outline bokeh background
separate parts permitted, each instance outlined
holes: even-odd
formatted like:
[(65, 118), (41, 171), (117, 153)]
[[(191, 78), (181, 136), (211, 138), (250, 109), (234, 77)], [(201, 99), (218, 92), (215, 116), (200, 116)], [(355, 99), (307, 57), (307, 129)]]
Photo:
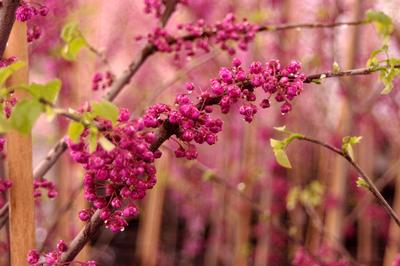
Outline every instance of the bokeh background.
[[(348, 135), (359, 135), (364, 137), (355, 148), (355, 160), (369, 174), (396, 211), (400, 214), (400, 96), (398, 83), (390, 95), (380, 95), (383, 86), (376, 74), (367, 76), (326, 80), (320, 85), (305, 85), (304, 93), (295, 100), (292, 113), (282, 116), (277, 105), (259, 112), (252, 124), (242, 123), (240, 115), (233, 112), (224, 118), (224, 129), (216, 145), (200, 147), (197, 161), (177, 160), (171, 151), (177, 145), (171, 140), (162, 147), (164, 155), (158, 162), (158, 183), (140, 204), (141, 213), (124, 232), (114, 234), (104, 228), (80, 255), (82, 261), (93, 259), (100, 265), (208, 265), (391, 265), (400, 251), (400, 230), (367, 191), (356, 186), (357, 175), (342, 158), (311, 144), (294, 142), (287, 151), (294, 169), (287, 170), (276, 164), (269, 142), (270, 137), (277, 137), (273, 127), (285, 125), (292, 131), (302, 133), (338, 146), (342, 137)], [(78, 108), (90, 99), (100, 99), (104, 91), (91, 91), (92, 75), (98, 71), (105, 71), (109, 68), (88, 50), (83, 50), (74, 62), (67, 62), (59, 56), (61, 28), (68, 22), (76, 21), (86, 39), (106, 56), (112, 71), (119, 75), (145, 44), (135, 40), (135, 36), (149, 33), (157, 24), (153, 16), (144, 14), (143, 0), (71, 0), (65, 1), (47, 0), (50, 16), (30, 21), (44, 27), (43, 37), (30, 45), (31, 81), (40, 82), (59, 77), (63, 83), (59, 106)], [(261, 25), (308, 22), (332, 22), (362, 20), (367, 9), (380, 9), (393, 18), (395, 29), (389, 42), (390, 56), (398, 56), (400, 40), (400, 0), (219, 0), (189, 0), (189, 6), (180, 6), (167, 26), (173, 33), (177, 24), (203, 19), (207, 24), (220, 20), (229, 12), (234, 12), (238, 18), (247, 17), (250, 21)], [(372, 24), (358, 27), (342, 27), (330, 29), (297, 29), (285, 31), (259, 33), (247, 52), (238, 52), (236, 56), (247, 65), (256, 59), (263, 62), (278, 58), (284, 65), (294, 59), (302, 63), (304, 73), (312, 74), (330, 70), (335, 61), (344, 69), (364, 67), (372, 50), (380, 47), (381, 42)], [(125, 107), (138, 116), (150, 105), (158, 102), (173, 103), (176, 92), (184, 92), (184, 83), (190, 81), (196, 84), (196, 93), (217, 75), (220, 67), (230, 65), (232, 57), (215, 46), (208, 54), (201, 53), (175, 63), (172, 55), (159, 53), (149, 59), (115, 102), (120, 106)], [(86, 205), (81, 192), (83, 169), (72, 161), (67, 152), (46, 177), (56, 183), (59, 196), (51, 200), (44, 196), (37, 203), (37, 244), (51, 250), (59, 239), (70, 241), (83, 225), (76, 215)], [(34, 165), (44, 158), (47, 152), (66, 131), (68, 121), (61, 118), (50, 123), (43, 117), (34, 129)], [(7, 256), (0, 256), (1, 265), (8, 265)], [(302, 195), (299, 200), (293, 200), (294, 190)], [(2, 240), (7, 239), (4, 230), (0, 233)]]

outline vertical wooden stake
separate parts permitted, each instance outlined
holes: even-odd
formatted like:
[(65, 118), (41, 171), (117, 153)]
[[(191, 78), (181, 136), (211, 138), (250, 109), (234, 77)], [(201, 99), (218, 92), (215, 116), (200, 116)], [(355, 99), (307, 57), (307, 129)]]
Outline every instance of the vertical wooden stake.
[[(35, 247), (35, 225), (34, 208), (33, 185), (32, 162), (32, 142), (31, 135), (23, 135), (17, 132), (13, 131), (7, 134), (7, 172), (8, 178), (13, 182), (9, 197), (10, 207), (9, 222), (11, 266), (18, 266), (27, 265), (26, 257), (29, 250)], [(27, 36), (25, 23), (16, 22), (11, 33), (6, 52), (8, 56), (14, 55), (20, 60), (28, 63)], [(23, 83), (28, 83), (29, 75), (27, 66), (13, 76), (10, 81), (10, 85), (15, 85)], [(24, 95), (17, 95), (18, 99), (24, 98)]]

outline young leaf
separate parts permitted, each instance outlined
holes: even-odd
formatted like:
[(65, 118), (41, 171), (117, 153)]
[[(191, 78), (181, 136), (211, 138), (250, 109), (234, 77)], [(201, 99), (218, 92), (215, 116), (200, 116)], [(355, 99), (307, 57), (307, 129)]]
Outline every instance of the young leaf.
[(62, 30), (61, 34), (61, 38), (64, 40), (65, 44), (62, 49), (61, 52), (62, 57), (67, 60), (71, 61), (76, 60), (77, 55), (81, 49), (87, 46), (87, 42), (83, 36), (82, 35), (78, 27), (78, 24), (74, 22), (70, 22), (65, 25)]
[(68, 133), (67, 133), (69, 137), (73, 142), (77, 142), (78, 140), (85, 128), (81, 123), (75, 121), (71, 121), (68, 128)]
[(281, 149), (285, 148), (285, 146), (283, 142), (275, 139), (270, 139), (270, 144), (273, 149)]
[(61, 51), (61, 54), (63, 58), (69, 61), (73, 61), (77, 59), (76, 58), (81, 49), (87, 46), (87, 43), (85, 39), (81, 37), (78, 37), (69, 42), (65, 44)]
[(2, 110), (1, 109), (0, 118), (0, 133), (5, 133), (11, 129), (11, 125), (9, 119), (6, 118)]
[(274, 127), (274, 129), (280, 132), (286, 132), (286, 126), (284, 125), (285, 126), (278, 127)]
[(334, 62), (332, 66), (333, 72), (333, 73), (337, 73), (340, 72), (341, 69), (338, 63), (336, 62)]
[(80, 32), (78, 28), (78, 24), (75, 22), (70, 22), (66, 24), (65, 24), (61, 32), (61, 37), (65, 42), (69, 42), (73, 40), (75, 38), (80, 36)]
[(56, 116), (56, 111), (54, 110), (55, 109), (49, 106), (45, 106), (45, 113), (48, 121), (51, 122)]
[(0, 68), (0, 85), (4, 84), (7, 79), (14, 73), (25, 66), (26, 64), (22, 61), (17, 61), (13, 63), (6, 67), (4, 67)]
[(399, 75), (399, 70), (395, 68), (394, 69), (394, 65), (391, 65), (391, 67), (387, 69), (382, 70), (380, 74), (380, 81), (381, 79), (384, 85), (384, 88), (381, 93), (382, 94), (389, 94), (392, 90), (394, 86), (393, 83), (394, 78), (398, 75)]
[(389, 36), (392, 32), (393, 30), (393, 26), (392, 19), (383, 12), (381, 11), (372, 10), (368, 10), (366, 14), (366, 20), (370, 22), (374, 22), (376, 28), (378, 32), (381, 36), (385, 37)]
[(322, 185), (319, 181), (316, 180), (312, 182), (301, 192), (300, 197), (302, 204), (306, 205), (310, 205), (314, 207), (315, 207), (321, 204), (322, 200), (322, 194), (323, 196), (324, 189)]
[(89, 141), (89, 152), (92, 153), (96, 150), (97, 146), (97, 136), (98, 132), (97, 128), (93, 127), (92, 126), (89, 130), (88, 143)]
[(286, 168), (292, 168), (291, 164), (287, 156), (286, 152), (282, 149), (274, 149), (273, 151), (276, 159), (278, 163), (282, 166)]
[(287, 199), (286, 200), (287, 204), (287, 208), (288, 210), (292, 210), (296, 207), (301, 191), (300, 187), (296, 186), (294, 186), (294, 187), (290, 189), (287, 195)]
[(367, 61), (367, 67), (375, 67), (379, 65), (379, 60), (378, 62), (377, 55), (378, 55), (386, 50), (384, 50), (385, 44), (384, 46), (378, 49), (372, 51)]
[(368, 184), (363, 178), (359, 177), (358, 178), (356, 182), (357, 187), (361, 187), (365, 188), (369, 190), (369, 188), (370, 188)]
[(204, 171), (204, 172), (201, 178), (203, 181), (208, 181), (212, 179), (214, 174), (211, 170), (208, 170)]
[(362, 137), (363, 136), (347, 136), (343, 138), (342, 143), (342, 150), (344, 153), (349, 155), (352, 160), (354, 160), (354, 154), (353, 150), (352, 145), (357, 144), (361, 141)]
[(115, 145), (106, 138), (103, 136), (102, 135), (99, 139), (99, 142), (103, 148), (107, 151), (110, 151), (114, 149), (115, 147)]
[(22, 133), (27, 134), (30, 132), (34, 124), (39, 117), (43, 109), (41, 104), (36, 98), (31, 100), (23, 100), (17, 103), (13, 110), (11, 115), (10, 120), (12, 127)]
[(119, 112), (118, 108), (113, 104), (111, 102), (105, 101), (100, 101), (102, 102), (94, 103), (92, 105), (92, 113), (96, 116), (98, 116), (104, 119), (106, 119), (112, 121), (113, 124), (115, 124), (117, 120)]
[(34, 97), (38, 99), (42, 98), (43, 99), (47, 100), (49, 102), (54, 103), (56, 100), (58, 96), (61, 86), (61, 81), (57, 79), (49, 82), (45, 84), (39, 84), (33, 83), (27, 87), (28, 92)]

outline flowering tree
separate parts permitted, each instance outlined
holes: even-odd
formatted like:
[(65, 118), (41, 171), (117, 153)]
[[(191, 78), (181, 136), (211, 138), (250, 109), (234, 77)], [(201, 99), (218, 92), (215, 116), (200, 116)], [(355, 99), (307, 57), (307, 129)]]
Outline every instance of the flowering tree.
[[(290, 162), (286, 151), (294, 140), (314, 144), (335, 154), (352, 168), (357, 176), (349, 183), (358, 185), (353, 194), (368, 193), (378, 204), (375, 212), (386, 211), (380, 216), (392, 219), (394, 231), (399, 229), (398, 206), (393, 207), (373, 178), (374, 173), (365, 161), (359, 162), (353, 148), (363, 138), (346, 129), (343, 134), (328, 129), (329, 123), (319, 136), (330, 132), (334, 145), (304, 134), (287, 130), (282, 121), (290, 128), (299, 128), (296, 123), (312, 123), (326, 119), (336, 121), (329, 112), (314, 114), (324, 108), (311, 106), (320, 103), (307, 100), (307, 90), (324, 87), (330, 88), (330, 79), (339, 82), (346, 105), (343, 110), (359, 116), (360, 126), (369, 121), (348, 106), (353, 102), (361, 101), (363, 94), (357, 95), (350, 90), (357, 76), (362, 87), (369, 88), (379, 73), (378, 91), (383, 95), (369, 95), (363, 107), (373, 105), (381, 108), (398, 108), (397, 101), (387, 103), (389, 98), (397, 99), (396, 78), (400, 73), (395, 41), (391, 34), (396, 31), (391, 18), (383, 12), (359, 5), (355, 19), (341, 20), (340, 14), (351, 8), (343, 4), (335, 14), (327, 14), (325, 20), (286, 23), (285, 12), (291, 8), (269, 0), (267, 7), (280, 8), (282, 18), (264, 18), (265, 9), (257, 13), (256, 3), (250, 16), (240, 14), (241, 5), (223, 1), (222, 14), (209, 14), (209, 9), (217, 5), (211, 1), (188, 1), (168, 0), (122, 1), (115, 6), (115, 21), (107, 21), (109, 49), (98, 49), (90, 29), (94, 24), (84, 16), (97, 8), (112, 8), (104, 2), (86, 6), (80, 1), (30, 1), (2, 0), (0, 8), (0, 51), (2, 55), (0, 74), (2, 109), (0, 116), (0, 129), (5, 135), (0, 144), (8, 174), (0, 184), (0, 192), (9, 194), (9, 202), (4, 200), (0, 214), (0, 226), (9, 225), (11, 265), (69, 265), (97, 265), (91, 257), (81, 260), (76, 258), (85, 246), (98, 238), (99, 232), (107, 230), (117, 234), (129, 234), (130, 222), (141, 218), (140, 208), (150, 189), (157, 188), (158, 161), (172, 157), (175, 163), (184, 160), (193, 161), (189, 168), (202, 173), (203, 179), (223, 186), (248, 202), (257, 215), (256, 222), (251, 221), (251, 212), (238, 217), (247, 224), (239, 224), (237, 243), (252, 243), (249, 230), (259, 231), (254, 237), (256, 244), (253, 252), (241, 252), (242, 246), (235, 247), (233, 259), (225, 258), (223, 253), (200, 256), (205, 237), (211, 243), (222, 243), (223, 226), (210, 226), (206, 221), (216, 204), (209, 186), (195, 183), (189, 190), (202, 194), (200, 202), (190, 202), (183, 191), (172, 192), (171, 202), (179, 203), (189, 239), (176, 240), (185, 244), (179, 264), (201, 263), (194, 258), (202, 256), (205, 264), (247, 265), (283, 265), (289, 261), (294, 265), (376, 265), (362, 256), (369, 252), (361, 251), (355, 259), (333, 225), (344, 222), (336, 212), (344, 207), (326, 211), (326, 226), (319, 215), (324, 213), (323, 206), (340, 205), (346, 190), (346, 179), (337, 175), (332, 183), (325, 180), (326, 190), (320, 177), (289, 186), (284, 168), (302, 169), (302, 164)], [(337, 63), (320, 46), (331, 41), (342, 27), (352, 28), (356, 33), (366, 28), (372, 41), (368, 43), (355, 33), (353, 43), (359, 42), (367, 55), (360, 64), (353, 58), (351, 63)], [(59, 124), (61, 138), (32, 171), (32, 136), (39, 124), (45, 129), (41, 116), (47, 117), (51, 124)], [(85, 207), (74, 213), (74, 218), (84, 222), (83, 228), (70, 239), (57, 240), (56, 248), (49, 247), (62, 214), (72, 208), (72, 201), (82, 188)], [(34, 208), (39, 208), (36, 218), (40, 224), (48, 209), (42, 201), (43, 190), (47, 190), (48, 198), (57, 198), (64, 188), (67, 197), (53, 226), (48, 227), (39, 247), (35, 241), (36, 230)], [(67, 149), (73, 162), (66, 161), (65, 165), (80, 165), (79, 183), (74, 191), (45, 177)], [(286, 36), (272, 44), (264, 40), (261, 45), (266, 54), (253, 50), (264, 34), (280, 34), (303, 29), (316, 38), (319, 51), (302, 47), (297, 54), (295, 36)], [(319, 235), (330, 239), (321, 242), (329, 244), (318, 249), (306, 242), (316, 239), (315, 233), (304, 239), (296, 216), (303, 209)], [(167, 92), (174, 97), (161, 102), (158, 98), (170, 85), (154, 88), (155, 79), (164, 77), (164, 72), (175, 74), (181, 86), (175, 92)], [(220, 176), (209, 168), (219, 156), (229, 158), (232, 169), (226, 168), (222, 175), (237, 175), (232, 181)], [(127, 27), (136, 27), (130, 36), (131, 46), (125, 47), (120, 36), (123, 26), (118, 16), (131, 18)], [(254, 145), (246, 151), (237, 147), (244, 135), (239, 133), (244, 124), (250, 124), (248, 135)], [(260, 164), (267, 165), (274, 178), (251, 179)], [(136, 56), (123, 71), (115, 71), (118, 56), (124, 58)], [(195, 161), (211, 151), (218, 155), (206, 164)], [(231, 139), (229, 149), (215, 150), (224, 137)], [(143, 12), (138, 18), (130, 16), (135, 12), (125, 10), (129, 5), (141, 7), (134, 11)], [(275, 160), (251, 159), (265, 151)], [(305, 63), (292, 59), (302, 53), (311, 57)], [(255, 199), (265, 195), (272, 203), (267, 207)], [(285, 215), (291, 216), (293, 226), (279, 224)], [(159, 264), (174, 265), (161, 259), (151, 259), (148, 265)], [(288, 248), (274, 257), (274, 244)], [(384, 258), (386, 265), (393, 262), (396, 251)], [(198, 65), (205, 65), (205, 69), (199, 73), (189, 74)], [(193, 176), (183, 165), (178, 166), (183, 175)], [(292, 122), (290, 115), (296, 116), (296, 107), (303, 116)], [(82, 92), (84, 102), (76, 102), (74, 95)], [(85, 80), (84, 88), (74, 86), (79, 79)], [(283, 58), (273, 59), (268, 54), (274, 51)], [(28, 69), (34, 78), (42, 82), (29, 82)], [(390, 116), (382, 110), (379, 122)], [(373, 228), (359, 220), (359, 228)], [(259, 122), (274, 116), (279, 118), (266, 123)], [(87, 83), (86, 72), (90, 72), (91, 85)], [(123, 92), (126, 98), (114, 104)], [(149, 63), (151, 57), (156, 57), (161, 61)], [(223, 64), (215, 59), (220, 55), (224, 57)], [(106, 28), (99, 20), (95, 20), (100, 28)], [(146, 21), (152, 26), (140, 28)], [(272, 138), (273, 130), (281, 136)], [(234, 133), (230, 137), (225, 125)], [(63, 225), (76, 226), (75, 221)], [(290, 46), (286, 55), (284, 45)], [(128, 85), (135, 81), (135, 89)], [(345, 114), (342, 119), (352, 120)], [(70, 70), (80, 65), (80, 70)], [(270, 149), (261, 144), (269, 143)], [(329, 110), (329, 99), (325, 107)], [(204, 78), (198, 83), (194, 80)]]

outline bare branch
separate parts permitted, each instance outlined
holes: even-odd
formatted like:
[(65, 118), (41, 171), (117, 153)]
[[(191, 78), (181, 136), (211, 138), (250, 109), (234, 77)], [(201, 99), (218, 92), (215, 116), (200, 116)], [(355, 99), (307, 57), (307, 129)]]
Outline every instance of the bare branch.
[(347, 160), (357, 172), (358, 172), (368, 185), (371, 192), (375, 197), (384, 207), (388, 213), (393, 219), (400, 228), (400, 219), (392, 208), (379, 191), (379, 190), (375, 185), (372, 180), (360, 167), (348, 154), (337, 148), (321, 141), (305, 136), (301, 136), (296, 139), (313, 143), (323, 147), (339, 155)]

